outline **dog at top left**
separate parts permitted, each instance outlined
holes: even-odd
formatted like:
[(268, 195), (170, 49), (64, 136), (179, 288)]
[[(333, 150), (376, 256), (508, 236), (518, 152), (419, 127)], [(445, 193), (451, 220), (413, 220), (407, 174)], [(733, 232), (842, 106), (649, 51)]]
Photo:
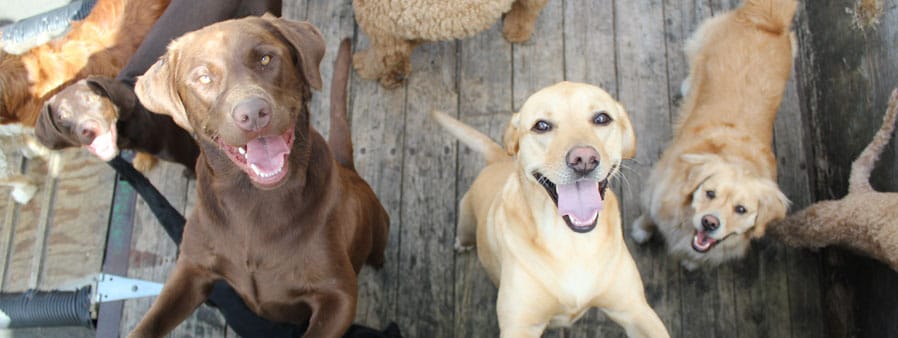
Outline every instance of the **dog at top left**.
[[(0, 51), (0, 121), (6, 151), (20, 149), (26, 157), (38, 156), (47, 158), (52, 153), (33, 138), (33, 129), (44, 101), (67, 84), (90, 75), (115, 76), (135, 52), (156, 21), (167, 7), (171, 0), (98, 0), (88, 16), (82, 21), (72, 23), (70, 31), (61, 37), (17, 55)], [(14, 198), (21, 203), (26, 203), (37, 190), (29, 178), (21, 174), (6, 161), (6, 153), (0, 156), (0, 185), (12, 186)], [(51, 173), (58, 169), (51, 168)]]
[(171, 43), (166, 54), (137, 80), (136, 93), (149, 110), (171, 116), (178, 125), (193, 132), (201, 150), (197, 165), (197, 203), (186, 224), (177, 262), (158, 298), (130, 336), (135, 337), (157, 337), (165, 335), (194, 311), (206, 298), (215, 280), (227, 280), (254, 313), (270, 320), (297, 324), (310, 323), (304, 337), (339, 337), (346, 331), (354, 318), (358, 291), (357, 274), (363, 265), (382, 266), (389, 224), (388, 215), (367, 183), (356, 173), (352, 158), (352, 144), (346, 114), (346, 84), (350, 65), (349, 42), (344, 40), (337, 57), (331, 94), (331, 123), (327, 142), (311, 125), (308, 104), (313, 91), (323, 87), (319, 67), (326, 47), (321, 33), (310, 23), (279, 19), (268, 15), (221, 22), (185, 35)]

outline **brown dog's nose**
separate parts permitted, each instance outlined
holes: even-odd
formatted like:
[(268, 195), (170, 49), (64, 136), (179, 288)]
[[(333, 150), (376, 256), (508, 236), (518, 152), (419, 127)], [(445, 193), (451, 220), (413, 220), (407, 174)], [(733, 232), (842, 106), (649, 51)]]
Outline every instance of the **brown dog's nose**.
[(91, 144), (96, 137), (98, 136), (99, 132), (99, 123), (91, 120), (87, 120), (77, 124), (77, 136), (79, 140), (82, 144)]
[(258, 131), (265, 127), (269, 124), (271, 116), (271, 108), (268, 102), (257, 97), (244, 100), (237, 104), (232, 111), (232, 117), (236, 125), (245, 131)]
[(599, 154), (594, 148), (587, 146), (579, 146), (570, 150), (566, 156), (567, 166), (574, 170), (577, 173), (584, 175), (593, 171), (599, 165)]
[(719, 228), (720, 224), (720, 222), (718, 218), (712, 215), (706, 215), (702, 217), (701, 221), (703, 229), (707, 232), (711, 232), (714, 231)]

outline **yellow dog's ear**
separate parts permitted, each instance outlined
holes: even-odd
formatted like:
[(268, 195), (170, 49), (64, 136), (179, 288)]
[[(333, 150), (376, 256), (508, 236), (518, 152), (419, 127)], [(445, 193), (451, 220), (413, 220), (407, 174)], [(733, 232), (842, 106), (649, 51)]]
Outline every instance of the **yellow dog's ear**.
[(620, 103), (617, 103), (618, 115), (618, 122), (621, 123), (622, 131), (622, 159), (632, 159), (636, 154), (636, 141), (635, 132), (627, 112)]
[(718, 159), (717, 155), (705, 154), (684, 154), (680, 156), (680, 160), (687, 163), (686, 175), (681, 192), (683, 194), (690, 195), (705, 181), (714, 174), (714, 161)]
[(783, 194), (775, 182), (764, 180), (761, 187), (760, 192), (759, 210), (758, 210), (752, 237), (759, 238), (763, 236), (769, 223), (781, 219), (785, 217), (790, 203), (789, 199)]
[(512, 117), (506, 130), (503, 137), (503, 142), (506, 151), (510, 156), (514, 156), (518, 153), (519, 149), (520, 127), (519, 129), (520, 118), (519, 113), (515, 113)]
[(178, 82), (174, 71), (177, 61), (177, 51), (171, 48), (169, 52), (164, 55), (141, 76), (137, 80), (135, 87), (135, 92), (141, 103), (149, 110), (155, 113), (170, 116), (178, 126), (190, 132), (194, 131), (193, 130), (187, 117), (187, 113), (175, 86)]

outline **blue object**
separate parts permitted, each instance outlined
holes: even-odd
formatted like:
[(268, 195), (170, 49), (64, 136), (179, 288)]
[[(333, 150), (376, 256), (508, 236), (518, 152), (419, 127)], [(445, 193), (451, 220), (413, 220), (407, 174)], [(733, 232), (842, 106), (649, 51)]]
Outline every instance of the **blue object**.
[(82, 20), (87, 17), (96, 4), (97, 0), (77, 0), (65, 6), (47, 12), (23, 19), (9, 25), (0, 28), (0, 44), (5, 52), (13, 54), (21, 54), (34, 47), (47, 42), (66, 33), (70, 27), (72, 22)]

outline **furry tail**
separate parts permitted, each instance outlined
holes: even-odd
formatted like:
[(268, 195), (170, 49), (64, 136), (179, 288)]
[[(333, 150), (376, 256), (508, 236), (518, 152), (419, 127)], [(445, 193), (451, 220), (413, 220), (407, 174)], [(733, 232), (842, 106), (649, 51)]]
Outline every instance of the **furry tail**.
[(797, 0), (745, 0), (742, 6), (736, 10), (739, 15), (758, 27), (763, 30), (778, 35), (788, 32), (798, 5)]
[(328, 143), (334, 155), (337, 162), (344, 167), (355, 171), (353, 159), (353, 147), (351, 137), (351, 130), (348, 123), (347, 112), (347, 87), (350, 65), (350, 57), (351, 47), (349, 39), (345, 39), (341, 42), (335, 62), (331, 84), (330, 99), (330, 105), (331, 111)]
[(849, 194), (852, 193), (872, 191), (873, 189), (869, 182), (869, 177), (884, 148), (891, 141), (891, 135), (895, 128), (896, 115), (898, 115), (898, 89), (895, 89), (891, 94), (887, 110), (883, 118), (883, 123), (879, 131), (874, 135), (873, 139), (853, 163), (849, 180)]
[(485, 156), (487, 163), (492, 163), (509, 158), (500, 145), (482, 133), (459, 121), (442, 112), (434, 111), (432, 113), (433, 118), (439, 123), (451, 134), (456, 137), (464, 144)]

